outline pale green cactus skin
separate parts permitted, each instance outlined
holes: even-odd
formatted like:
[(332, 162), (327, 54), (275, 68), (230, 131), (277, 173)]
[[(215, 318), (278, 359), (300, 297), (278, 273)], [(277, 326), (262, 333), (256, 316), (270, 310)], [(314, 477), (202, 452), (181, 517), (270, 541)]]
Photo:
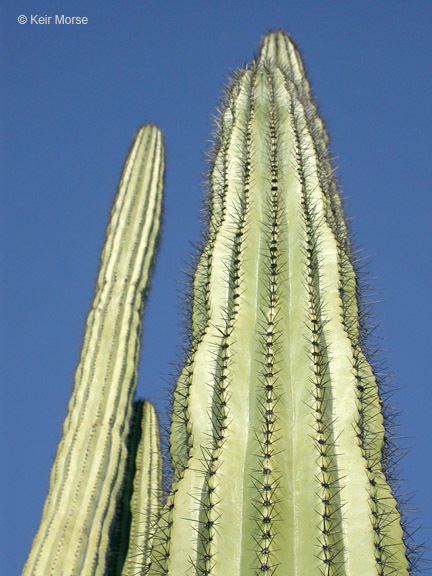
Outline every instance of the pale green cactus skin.
[[(126, 162), (112, 211), (101, 260), (94, 301), (87, 319), (83, 346), (61, 439), (51, 473), (49, 491), (39, 526), (22, 576), (92, 576), (121, 573), (122, 559), (127, 552), (128, 528), (121, 530), (120, 535), (126, 542), (113, 542), (111, 535), (117, 533), (114, 521), (119, 512), (119, 501), (124, 495), (133, 460), (127, 448), (133, 445), (138, 432), (129, 429), (134, 411), (132, 402), (135, 391), (140, 342), (142, 309), (149, 282), (160, 230), (164, 165), (164, 151), (162, 135), (158, 127), (146, 125), (138, 132)], [(159, 501), (156, 485), (160, 480), (160, 464), (153, 460), (152, 480), (148, 480), (148, 464), (142, 442), (148, 442), (149, 453), (153, 454), (158, 443), (157, 428), (154, 411), (147, 403), (144, 408), (144, 429), (138, 434), (141, 438), (136, 467), (142, 471), (141, 488), (134, 486), (133, 501), (145, 507), (154, 493), (150, 509), (154, 513)], [(135, 533), (138, 520), (134, 517), (133, 522), (133, 552), (137, 546)], [(111, 559), (116, 568), (109, 565)], [(125, 576), (132, 573), (126, 569)]]
[(362, 348), (356, 277), (347, 229), (329, 158), (328, 138), (311, 94), (299, 52), (284, 33), (275, 32), (265, 36), (257, 60), (237, 74), (226, 96), (210, 179), (208, 234), (194, 275), (190, 353), (179, 378), (174, 395), (170, 442), (174, 476), (173, 488), (160, 515), (151, 555), (150, 576), (236, 576), (269, 575), (384, 576), (409, 574), (399, 512), (385, 475), (384, 441), (385, 433), (378, 384)]

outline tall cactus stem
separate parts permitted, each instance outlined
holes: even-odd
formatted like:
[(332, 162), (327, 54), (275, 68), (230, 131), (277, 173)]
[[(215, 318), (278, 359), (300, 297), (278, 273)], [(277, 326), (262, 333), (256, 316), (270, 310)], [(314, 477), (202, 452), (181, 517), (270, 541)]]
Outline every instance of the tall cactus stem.
[(120, 538), (127, 536), (127, 553), (122, 566), (121, 576), (135, 576), (140, 570), (143, 564), (147, 565), (153, 530), (161, 506), (162, 466), (158, 420), (155, 408), (148, 401), (135, 401), (134, 405), (135, 411), (135, 428), (133, 441), (134, 447), (132, 451), (134, 456), (131, 489), (126, 500), (128, 508), (127, 521), (119, 533)]
[(102, 255), (95, 296), (86, 324), (83, 346), (61, 439), (51, 474), (49, 492), (43, 511), (40, 525), (22, 576), (102, 576), (108, 571), (107, 560), (109, 556), (111, 527), (122, 488), (127, 458), (127, 441), (132, 413), (132, 401), (136, 386), (136, 375), (139, 352), (143, 303), (147, 292), (160, 230), (164, 160), (163, 142), (160, 130), (148, 124), (139, 130), (126, 162), (112, 211)]
[(286, 34), (274, 31), (264, 38), (257, 59), (235, 75), (225, 99), (211, 172), (207, 239), (197, 263), (192, 290), (190, 351), (174, 392), (171, 437), (174, 486), (159, 517), (151, 551), (150, 576), (235, 576), (300, 574), (334, 576), (407, 576), (408, 562), (399, 512), (386, 475), (384, 418), (378, 385), (364, 347), (359, 287), (349, 235), (330, 160), (329, 140), (314, 102), (299, 52)]

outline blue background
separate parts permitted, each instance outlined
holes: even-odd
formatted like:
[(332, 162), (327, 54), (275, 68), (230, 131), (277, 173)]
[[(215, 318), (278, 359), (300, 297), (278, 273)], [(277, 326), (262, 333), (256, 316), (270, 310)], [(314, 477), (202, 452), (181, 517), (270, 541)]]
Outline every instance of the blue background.
[[(2, 340), (1, 457), (2, 575), (19, 575), (38, 525), (78, 359), (86, 314), (90, 306), (109, 211), (123, 163), (133, 135), (143, 121), (160, 124), (166, 136), (167, 158), (164, 235), (146, 311), (138, 392), (162, 405), (167, 376), (173, 369), (181, 343), (180, 283), (190, 244), (199, 238), (203, 174), (214, 110), (229, 73), (253, 57), (262, 35), (274, 26), (291, 33), (302, 51), (322, 113), (332, 134), (332, 149), (359, 243), (370, 258), (368, 268), (380, 301), (376, 306), (385, 358), (401, 388), (393, 398), (400, 411), (401, 446), (413, 446), (404, 463), (405, 491), (414, 492), (411, 507), (420, 509), (417, 522), (424, 527), (417, 539), (432, 542), (431, 521), (431, 288), (431, 55), (432, 3), (428, 1), (237, 1), (147, 0), (124, 2), (6, 1), (1, 18), (2, 87), (1, 92), (2, 251), (1, 336)], [(19, 25), (16, 18), (21, 14), (88, 16), (87, 26)]]

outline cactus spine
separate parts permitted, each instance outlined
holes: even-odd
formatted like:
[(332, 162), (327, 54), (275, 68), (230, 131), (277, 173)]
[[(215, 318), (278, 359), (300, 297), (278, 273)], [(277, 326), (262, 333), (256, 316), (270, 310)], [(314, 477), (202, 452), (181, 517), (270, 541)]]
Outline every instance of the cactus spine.
[(239, 576), (285, 574), (340, 576), (407, 575), (408, 567), (399, 512), (385, 475), (384, 424), (377, 381), (364, 352), (357, 280), (346, 225), (329, 158), (328, 138), (313, 100), (298, 51), (284, 32), (274, 32), (264, 38), (257, 60), (236, 75), (226, 96), (211, 174), (207, 238), (194, 275), (190, 351), (174, 392), (170, 440), (174, 477), (173, 488), (160, 515), (151, 555), (150, 576)]
[[(138, 133), (128, 156), (112, 211), (101, 261), (94, 302), (87, 319), (83, 347), (61, 440), (51, 474), (49, 493), (43, 510), (41, 523), (22, 576), (89, 576), (121, 574), (122, 563), (127, 552), (128, 528), (124, 525), (127, 515), (122, 514), (121, 503), (129, 489), (131, 469), (135, 467), (142, 471), (141, 487), (135, 485), (132, 497), (133, 502), (138, 502), (152, 514), (158, 506), (158, 486), (160, 479), (160, 457), (156, 449), (158, 441), (157, 422), (153, 409), (147, 404), (133, 406), (141, 329), (141, 316), (160, 230), (164, 160), (162, 135), (155, 126), (144, 126)], [(128, 554), (128, 565), (138, 545), (136, 541), (137, 519), (132, 517), (132, 549)], [(141, 436), (136, 464), (132, 455)], [(144, 418), (142, 432), (140, 416), (143, 412)], [(124, 576), (131, 574), (130, 567)], [(120, 530), (116, 522), (123, 526)]]

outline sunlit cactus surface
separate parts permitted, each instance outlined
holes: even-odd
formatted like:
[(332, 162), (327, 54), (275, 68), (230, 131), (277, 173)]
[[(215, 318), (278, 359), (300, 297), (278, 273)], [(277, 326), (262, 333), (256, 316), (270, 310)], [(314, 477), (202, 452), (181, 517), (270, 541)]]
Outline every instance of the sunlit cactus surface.
[[(160, 230), (164, 160), (163, 142), (160, 130), (153, 126), (144, 126), (138, 133), (128, 156), (112, 211), (102, 255), (95, 296), (87, 321), (80, 361), (76, 371), (74, 387), (50, 479), (50, 486), (40, 525), (22, 576), (98, 576), (120, 574), (126, 557), (123, 576), (135, 574), (131, 567), (139, 539), (149, 528), (141, 518), (144, 513), (152, 517), (159, 507), (161, 470), (157, 423), (153, 408), (146, 403), (133, 406), (141, 331), (141, 316)], [(142, 507), (141, 512), (130, 511), (127, 494), (134, 505)], [(128, 550), (130, 525), (132, 549)]]
[(409, 572), (399, 515), (386, 475), (384, 423), (376, 378), (362, 348), (363, 335), (353, 254), (329, 156), (328, 137), (313, 100), (299, 52), (286, 34), (277, 31), (264, 37), (257, 59), (235, 76), (225, 96), (209, 181), (207, 236), (193, 277), (190, 350), (174, 392), (170, 444), (175, 481), (156, 529), (148, 574), (152, 576), (228, 576), (285, 575), (402, 576)]

